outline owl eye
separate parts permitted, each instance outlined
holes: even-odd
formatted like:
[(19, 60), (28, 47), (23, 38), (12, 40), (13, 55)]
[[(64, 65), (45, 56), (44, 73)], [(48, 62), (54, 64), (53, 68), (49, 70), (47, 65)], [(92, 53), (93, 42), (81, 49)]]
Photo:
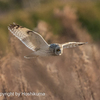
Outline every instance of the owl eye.
[(59, 49), (57, 49), (57, 52), (61, 50)]

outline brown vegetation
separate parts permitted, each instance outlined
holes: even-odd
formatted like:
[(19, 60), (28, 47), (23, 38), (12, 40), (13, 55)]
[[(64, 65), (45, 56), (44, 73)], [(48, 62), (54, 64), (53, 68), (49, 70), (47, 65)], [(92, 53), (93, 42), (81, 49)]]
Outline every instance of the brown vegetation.
[[(9, 96), (0, 97), (0, 100), (99, 100), (100, 98), (100, 94), (99, 96), (100, 90), (100, 84), (99, 86), (100, 80), (100, 67), (99, 69), (100, 63), (99, 61), (100, 57), (99, 50), (99, 46), (93, 43), (91, 38), (89, 34), (87, 33), (85, 29), (82, 29), (80, 23), (78, 23), (77, 18), (77, 17), (74, 10), (69, 7), (65, 7), (61, 12), (59, 9), (55, 9), (54, 12), (55, 17), (58, 18), (63, 26), (63, 30), (61, 35), (59, 36), (54, 35), (50, 32), (48, 32), (48, 30), (47, 23), (40, 21), (37, 28), (40, 32), (41, 34), (41, 30), (38, 28), (43, 29), (40, 27), (44, 27), (44, 31), (45, 29), (47, 31), (42, 35), (49, 41), (63, 43), (67, 41), (80, 41), (84, 42), (84, 41), (88, 42), (88, 44), (80, 47), (78, 48), (68, 49), (64, 50), (64, 54), (62, 56), (52, 57), (44, 57), (36, 58), (29, 60), (23, 58), (23, 56), (29, 54), (27, 53), (32, 52), (27, 48), (15, 37), (10, 34), (10, 41), (11, 51), (7, 55), (0, 59), (0, 92), (38, 92), (45, 93), (45, 96), (24, 96), (16, 97), (18, 96), (8, 97)], [(47, 35), (46, 32), (47, 32), (49, 33)]]

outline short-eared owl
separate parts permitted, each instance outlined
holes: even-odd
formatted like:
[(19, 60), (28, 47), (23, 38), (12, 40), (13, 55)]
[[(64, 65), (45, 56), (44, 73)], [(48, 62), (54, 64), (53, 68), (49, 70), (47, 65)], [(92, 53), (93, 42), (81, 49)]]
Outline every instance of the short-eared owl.
[(10, 24), (8, 27), (8, 28), (12, 34), (16, 36), (23, 44), (33, 51), (34, 52), (27, 56), (23, 56), (26, 58), (30, 58), (38, 56), (58, 56), (62, 54), (63, 53), (63, 49), (66, 48), (70, 48), (75, 47), (86, 44), (88, 42), (69, 42), (62, 44), (55, 43), (51, 44), (48, 44), (39, 33), (36, 32), (21, 26), (17, 24), (13, 23), (14, 24)]

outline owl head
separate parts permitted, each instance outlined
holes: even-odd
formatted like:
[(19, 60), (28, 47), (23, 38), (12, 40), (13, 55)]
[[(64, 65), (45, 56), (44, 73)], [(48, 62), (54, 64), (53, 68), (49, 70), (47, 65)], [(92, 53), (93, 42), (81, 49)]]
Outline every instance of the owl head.
[(49, 48), (53, 55), (58, 56), (62, 54), (63, 52), (63, 50), (61, 46), (57, 44), (50, 44), (50, 48)]

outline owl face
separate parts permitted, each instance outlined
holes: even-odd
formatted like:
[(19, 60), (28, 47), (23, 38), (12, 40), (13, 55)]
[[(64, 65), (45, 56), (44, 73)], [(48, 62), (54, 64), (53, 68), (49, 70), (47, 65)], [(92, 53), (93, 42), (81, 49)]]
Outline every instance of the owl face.
[(62, 49), (58, 44), (51, 44), (49, 48), (53, 55), (57, 56), (61, 55), (63, 50)]

